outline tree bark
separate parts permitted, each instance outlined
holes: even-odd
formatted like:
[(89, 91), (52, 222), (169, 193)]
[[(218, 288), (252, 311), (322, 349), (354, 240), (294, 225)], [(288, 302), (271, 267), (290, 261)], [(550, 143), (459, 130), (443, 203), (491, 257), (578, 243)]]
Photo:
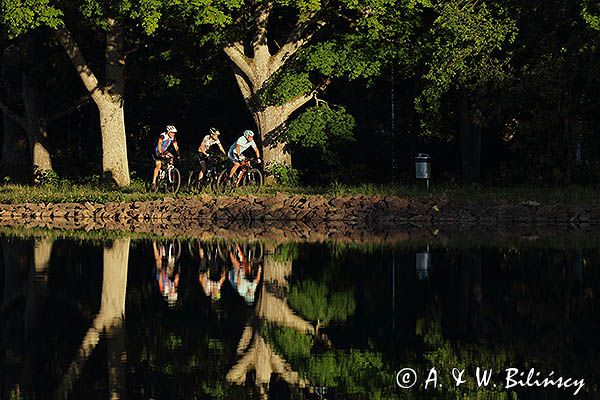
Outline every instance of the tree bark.
[(65, 26), (57, 29), (57, 36), (61, 44), (69, 56), (84, 85), (97, 106), (99, 111), (102, 143), (102, 167), (103, 177), (120, 188), (130, 184), (124, 116), (125, 63), (124, 34), (121, 25), (113, 18), (107, 18), (107, 28), (105, 53), (106, 65), (106, 85), (100, 86), (98, 80), (70, 32)]
[(40, 96), (39, 90), (31, 77), (26, 73), (22, 73), (22, 86), (23, 102), (25, 110), (26, 123), (25, 130), (27, 134), (28, 143), (32, 161), (33, 170), (53, 170), (48, 144), (47, 126), (43, 119), (43, 115), (41, 111)]

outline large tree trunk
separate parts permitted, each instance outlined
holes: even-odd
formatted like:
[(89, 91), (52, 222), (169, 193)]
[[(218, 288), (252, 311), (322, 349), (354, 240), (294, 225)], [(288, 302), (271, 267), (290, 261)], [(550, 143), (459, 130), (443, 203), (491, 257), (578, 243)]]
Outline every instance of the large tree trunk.
[(111, 182), (120, 187), (126, 186), (130, 184), (130, 178), (127, 157), (127, 153), (123, 105), (121, 101), (116, 101), (109, 96), (105, 96), (102, 100), (97, 102), (100, 118), (100, 123), (102, 142), (102, 163), (103, 177), (106, 182)]
[(120, 187), (128, 186), (130, 182), (124, 119), (124, 97), (126, 77), (125, 70), (124, 34), (121, 26), (116, 19), (109, 17), (107, 23), (106, 46), (105, 50), (106, 68), (106, 84), (101, 86), (99, 82), (71, 34), (66, 27), (57, 28), (57, 37), (69, 56), (87, 90), (97, 106), (99, 111), (103, 153), (102, 170), (104, 178)]
[(254, 112), (253, 116), (258, 127), (259, 134), (262, 139), (262, 154), (266, 165), (274, 163), (291, 166), (291, 155), (287, 149), (285, 142), (281, 140), (280, 136), (284, 128), (285, 123), (289, 117), (289, 114), (280, 112), (279, 107), (268, 107), (261, 111)]
[(39, 91), (35, 83), (27, 73), (22, 73), (22, 84), (23, 102), (25, 107), (26, 123), (26, 130), (32, 162), (33, 170), (51, 170), (53, 169), (48, 146), (48, 141), (47, 128), (42, 116)]

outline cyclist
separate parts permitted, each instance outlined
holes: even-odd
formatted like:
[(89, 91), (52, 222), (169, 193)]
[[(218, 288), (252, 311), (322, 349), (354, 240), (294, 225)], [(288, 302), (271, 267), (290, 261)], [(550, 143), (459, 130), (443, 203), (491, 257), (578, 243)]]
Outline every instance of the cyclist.
[(257, 162), (260, 163), (260, 154), (255, 142), (254, 141), (254, 132), (251, 130), (245, 130), (242, 135), (230, 148), (228, 152), (228, 156), (234, 164), (229, 173), (229, 178), (232, 179), (235, 173), (245, 159), (242, 153), (250, 147), (254, 148), (257, 158)]
[(227, 155), (226, 154), (219, 139), (220, 131), (212, 126), (209, 130), (209, 134), (204, 137), (198, 149), (198, 158), (200, 165), (201, 169), (199, 173), (198, 179), (201, 180), (206, 173), (207, 166), (211, 161), (209, 150), (213, 145), (217, 145), (223, 155)]
[(163, 161), (173, 158), (173, 154), (167, 150), (172, 144), (175, 150), (179, 155), (179, 149), (177, 141), (175, 137), (177, 130), (174, 125), (168, 125), (163, 133), (159, 135), (153, 154), (153, 158), (155, 161), (155, 167), (152, 180), (152, 188), (155, 189), (157, 177)]

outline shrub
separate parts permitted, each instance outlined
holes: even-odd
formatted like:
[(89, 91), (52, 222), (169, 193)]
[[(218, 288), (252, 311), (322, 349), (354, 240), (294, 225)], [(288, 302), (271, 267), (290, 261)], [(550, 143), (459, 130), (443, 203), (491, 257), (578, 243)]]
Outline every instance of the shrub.
[(279, 163), (272, 163), (267, 169), (268, 174), (272, 175), (275, 179), (278, 184), (291, 187), (298, 186), (300, 182), (299, 175), (299, 171), (293, 167), (289, 166)]

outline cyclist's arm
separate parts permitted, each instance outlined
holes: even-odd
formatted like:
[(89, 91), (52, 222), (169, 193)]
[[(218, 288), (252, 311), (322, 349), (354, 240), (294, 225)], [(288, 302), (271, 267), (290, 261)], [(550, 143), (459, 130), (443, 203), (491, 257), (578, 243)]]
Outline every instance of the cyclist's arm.
[(225, 156), (226, 154), (226, 153), (223, 147), (219, 141), (218, 145), (221, 151)]
[(256, 154), (258, 160), (259, 159), (261, 158), (260, 155), (257, 145), (256, 147), (255, 145), (254, 150)]
[(163, 140), (162, 136), (161, 136), (158, 141), (157, 149), (158, 151), (158, 155), (160, 155), (164, 154), (164, 151), (162, 151), (162, 144)]
[(205, 153), (205, 151), (203, 147), (204, 147), (203, 145), (203, 141), (198, 148), (198, 150), (197, 151), (201, 153)]
[(241, 157), (241, 146), (238, 144), (236, 144), (236, 154), (239, 156), (237, 157)]
[(173, 143), (173, 145), (177, 153), (179, 153), (179, 148), (178, 144), (176, 140), (174, 140)]

